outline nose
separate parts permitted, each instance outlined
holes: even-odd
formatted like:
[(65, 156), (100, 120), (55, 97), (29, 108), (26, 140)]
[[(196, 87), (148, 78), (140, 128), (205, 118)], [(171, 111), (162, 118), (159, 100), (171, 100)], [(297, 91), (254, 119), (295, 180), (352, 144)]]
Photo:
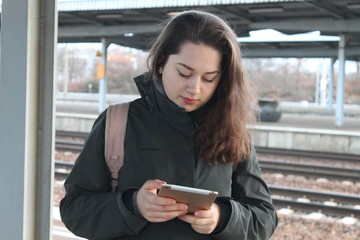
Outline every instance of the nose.
[(191, 94), (194, 95), (200, 92), (201, 77), (193, 76), (195, 77), (190, 78), (188, 81), (186, 90)]

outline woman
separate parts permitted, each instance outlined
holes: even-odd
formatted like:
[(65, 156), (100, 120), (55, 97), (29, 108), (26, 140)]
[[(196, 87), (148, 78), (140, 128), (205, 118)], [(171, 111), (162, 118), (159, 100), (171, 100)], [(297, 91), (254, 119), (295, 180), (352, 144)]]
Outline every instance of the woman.
[[(66, 196), (61, 202), (60, 209), (63, 222), (75, 234), (92, 239), (225, 239), (268, 239), (276, 228), (277, 218), (267, 186), (263, 180), (254, 149), (251, 145), (247, 125), (253, 118), (256, 100), (241, 64), (241, 56), (234, 32), (223, 20), (211, 14), (195, 11), (189, 11), (178, 15), (169, 21), (153, 45), (148, 58), (149, 72), (134, 79), (142, 97), (132, 102), (129, 109), (125, 140), (125, 156), (125, 163), (119, 173), (117, 192), (111, 192), (111, 176), (104, 159), (104, 133), (106, 113), (102, 113), (96, 121), (83, 149), (70, 175), (65, 182)], [(158, 197), (156, 193), (164, 182), (218, 191), (219, 195), (209, 210), (196, 211), (193, 215), (187, 213), (187, 204), (176, 203), (174, 199)]]

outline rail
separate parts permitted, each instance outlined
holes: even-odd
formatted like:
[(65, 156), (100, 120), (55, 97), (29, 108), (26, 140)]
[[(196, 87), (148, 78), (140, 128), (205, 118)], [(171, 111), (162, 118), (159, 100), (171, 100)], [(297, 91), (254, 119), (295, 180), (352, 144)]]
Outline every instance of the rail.
[[(355, 163), (360, 163), (360, 156), (355, 154), (348, 154), (329, 152), (307, 151), (291, 149), (269, 148), (256, 146), (257, 153), (266, 154), (284, 155), (289, 156), (307, 157), (312, 158), (317, 158), (329, 160), (340, 161), (338, 160)], [(57, 130), (56, 133), (56, 138), (66, 137), (80, 139), (85, 139), (89, 133), (84, 132), (62, 131)], [(81, 148), (78, 148), (78, 151), (81, 151)]]
[(357, 182), (360, 181), (360, 169), (352, 168), (338, 167), (334, 167), (325, 165), (321, 165), (306, 163), (298, 163), (285, 161), (273, 160), (259, 159), (259, 161), (261, 168), (264, 172), (280, 173), (298, 175), (311, 177), (332, 179), (345, 181), (345, 180)]
[(339, 161), (339, 160), (344, 161), (355, 163), (359, 163), (360, 165), (360, 156), (355, 154), (347, 154), (331, 152), (306, 151), (303, 150), (289, 149), (271, 148), (263, 147), (256, 147), (256, 149), (257, 153), (268, 154), (280, 155), (293, 156), (303, 157), (314, 158)]
[[(297, 163), (284, 161), (274, 160), (258, 159), (263, 172), (278, 173), (304, 176), (316, 178), (324, 178), (338, 180), (343, 181), (347, 181), (360, 182), (360, 169), (355, 168), (333, 167), (330, 166), (305, 163)], [(80, 152), (83, 147), (83, 141), (56, 140), (56, 150), (63, 151)], [(338, 161), (345, 161), (340, 156), (341, 159)]]
[[(331, 192), (319, 192), (311, 190), (294, 188), (276, 186), (274, 185), (269, 185), (269, 189), (272, 195), (273, 202), (277, 208), (284, 207), (289, 207), (293, 209), (300, 210), (304, 212), (316, 212), (320, 211), (325, 214), (329, 215), (340, 216), (349, 216), (360, 217), (360, 209), (353, 207), (360, 202), (360, 196), (335, 193)], [(72, 162), (55, 161), (55, 174), (57, 178), (66, 178), (73, 166)], [(309, 202), (299, 201), (298, 202), (297, 198), (305, 198), (309, 200)], [(332, 202), (337, 205), (327, 205), (326, 202)]]

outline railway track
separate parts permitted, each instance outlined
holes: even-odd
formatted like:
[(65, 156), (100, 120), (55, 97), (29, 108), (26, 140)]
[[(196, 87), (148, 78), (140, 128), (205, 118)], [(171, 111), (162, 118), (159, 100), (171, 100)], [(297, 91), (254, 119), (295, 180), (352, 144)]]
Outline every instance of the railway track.
[(84, 141), (79, 141), (61, 140), (56, 140), (55, 143), (55, 149), (59, 151), (66, 151), (75, 152), (79, 152), (83, 149)]
[[(360, 196), (348, 195), (336, 193), (328, 193), (320, 192), (304, 189), (281, 187), (273, 185), (269, 187), (274, 203), (278, 208), (283, 207), (287, 207), (305, 212), (316, 212), (320, 211), (325, 214), (339, 216), (352, 216), (360, 218), (360, 208), (354, 207), (360, 203)], [(360, 169), (335, 167), (327, 165), (313, 164), (297, 162), (262, 159), (258, 159), (263, 172), (297, 175), (318, 178), (324, 178), (341, 181), (346, 180), (356, 182), (360, 182)], [(302, 151), (296, 150), (272, 149), (257, 147), (257, 153), (303, 157), (354, 163), (360, 163), (360, 159), (358, 155)], [(57, 131), (56, 136), (60, 138), (78, 139), (76, 140), (66, 140), (56, 139), (56, 150), (61, 151), (81, 152), (84, 141), (88, 133), (64, 132)], [(56, 177), (65, 178), (68, 174), (74, 163), (62, 162), (56, 161)]]
[[(262, 147), (257, 146), (256, 149), (257, 153), (266, 154), (282, 155), (289, 156), (304, 157), (322, 159), (327, 160), (342, 161), (356, 163), (360, 163), (360, 155), (350, 154), (332, 153), (326, 152), (308, 151), (289, 149), (270, 148)], [(64, 131), (56, 131), (56, 137), (63, 138), (68, 137), (80, 139), (85, 139), (89, 133), (80, 132)], [(76, 150), (81, 152), (81, 146)], [(81, 145), (82, 147), (82, 142)]]
[(351, 181), (356, 182), (360, 181), (360, 169), (352, 168), (336, 167), (324, 165), (318, 165), (307, 163), (300, 163), (284, 161), (274, 160), (259, 159), (260, 166), (263, 172), (276, 173), (280, 173), (288, 175), (290, 174), (294, 175), (298, 175), (317, 178), (324, 178), (343, 181)]
[(285, 208), (289, 208), (302, 211), (303, 212), (320, 212), (326, 215), (341, 217), (347, 216), (351, 216), (356, 218), (360, 218), (360, 209), (355, 208), (353, 207), (335, 206), (323, 204), (322, 203), (304, 202), (291, 200), (275, 198), (271, 198), (273, 199), (273, 204), (278, 208), (282, 207)]
[(284, 187), (272, 185), (268, 185), (272, 195), (279, 195), (286, 196), (291, 198), (295, 198), (310, 199), (313, 201), (322, 202), (327, 202), (330, 204), (335, 203), (333, 204), (352, 205), (356, 205), (360, 203), (360, 196), (358, 195), (341, 194), (332, 192), (320, 192), (312, 190), (303, 189), (295, 188)]
[(56, 133), (56, 138), (61, 137), (68, 138), (66, 137), (71, 138), (85, 139), (88, 135), (90, 133), (82, 132), (67, 131), (63, 131), (57, 130)]
[[(316, 178), (325, 178), (334, 180), (360, 182), (360, 169), (354, 168), (335, 167), (326, 165), (304, 163), (275, 160), (259, 159), (259, 162), (263, 172), (274, 173), (279, 173), (287, 175), (297, 175)], [(63, 151), (80, 152), (83, 147), (83, 141), (56, 140), (56, 150)]]
[[(320, 211), (324, 214), (338, 216), (352, 216), (360, 218), (360, 208), (353, 207), (360, 202), (360, 196), (326, 192), (319, 192), (311, 190), (284, 187), (269, 185), (269, 189), (272, 195), (273, 202), (277, 208), (286, 207), (307, 212), (316, 212)], [(73, 166), (73, 163), (59, 161), (55, 161), (55, 174), (57, 178), (65, 178), (68, 176), (69, 172)], [(302, 202), (298, 200), (302, 198)]]
[(342, 161), (354, 163), (359, 163), (360, 165), (360, 155), (350, 154), (335, 153), (333, 152), (329, 153), (329, 152), (306, 151), (301, 150), (289, 149), (270, 148), (262, 147), (256, 147), (256, 149), (257, 153), (268, 154), (278, 155), (293, 156), (299, 157), (314, 158), (327, 160), (334, 161)]

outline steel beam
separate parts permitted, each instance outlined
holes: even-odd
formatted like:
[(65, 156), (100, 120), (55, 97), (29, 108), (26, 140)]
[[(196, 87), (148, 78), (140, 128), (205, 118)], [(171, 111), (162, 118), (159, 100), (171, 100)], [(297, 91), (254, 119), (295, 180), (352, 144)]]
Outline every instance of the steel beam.
[(107, 49), (110, 43), (108, 42), (106, 38), (102, 38), (101, 43), (102, 43), (101, 58), (101, 64), (103, 68), (103, 74), (101, 78), (99, 80), (99, 95), (98, 112), (100, 113), (105, 110), (106, 106), (106, 102), (107, 84), (106, 75), (107, 55)]
[(294, 31), (295, 28), (299, 32), (315, 31), (328, 32), (339, 33), (337, 32), (350, 33), (360, 33), (360, 19), (339, 20), (333, 19), (311, 19), (295, 20), (290, 21), (279, 21), (273, 22), (275, 21), (262, 22), (250, 23), (249, 26), (250, 29), (268, 29), (266, 28), (275, 29), (281, 31), (281, 30), (288, 31)]
[[(302, 58), (300, 57), (315, 58), (338, 58), (338, 49), (329, 49), (307, 48), (293, 49), (295, 48), (287, 49), (252, 49), (247, 46), (246, 45), (242, 51), (244, 57), (251, 58), (256, 58), (289, 57)], [(352, 57), (357, 57), (360, 53), (360, 48), (352, 48), (348, 49), (346, 57), (349, 59)]]
[(134, 33), (132, 34), (141, 33), (151, 33), (156, 32), (160, 29), (158, 24), (143, 24), (141, 25), (128, 25), (106, 26), (97, 26), (91, 25), (67, 27), (59, 27), (58, 34), (59, 38), (67, 38), (76, 37), (80, 38), (85, 37), (106, 37), (121, 36), (127, 33)]

